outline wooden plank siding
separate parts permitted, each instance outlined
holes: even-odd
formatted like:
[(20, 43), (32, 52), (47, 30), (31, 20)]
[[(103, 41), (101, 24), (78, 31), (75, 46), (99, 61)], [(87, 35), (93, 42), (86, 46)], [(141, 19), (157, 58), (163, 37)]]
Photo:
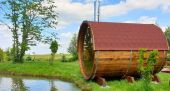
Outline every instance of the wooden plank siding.
[[(97, 70), (96, 74), (99, 76), (110, 76), (108, 77), (112, 76), (115, 77), (113, 76), (118, 76), (120, 77), (124, 75), (129, 75), (133, 76), (138, 75), (137, 70), (138, 64), (139, 52), (137, 51), (133, 51), (132, 53), (129, 51), (98, 51), (100, 52), (95, 52), (95, 65), (97, 65)], [(154, 69), (154, 74), (160, 71), (161, 68), (165, 65), (165, 61), (166, 53), (163, 52), (165, 51), (159, 51), (158, 61), (157, 62)], [(148, 52), (150, 51), (146, 52), (144, 56), (146, 60), (148, 58), (150, 53)], [(133, 58), (130, 58), (131, 57)]]

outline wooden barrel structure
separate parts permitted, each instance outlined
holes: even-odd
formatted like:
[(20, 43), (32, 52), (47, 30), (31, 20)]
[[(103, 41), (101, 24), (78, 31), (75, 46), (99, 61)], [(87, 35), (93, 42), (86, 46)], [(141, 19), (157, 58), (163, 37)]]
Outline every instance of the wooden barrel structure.
[(159, 51), (159, 57), (157, 58), (157, 62), (154, 66), (154, 70), (153, 74), (155, 74), (159, 72), (163, 67), (165, 65), (167, 52), (168, 48), (168, 44), (166, 38), (163, 33), (159, 27), (153, 24), (146, 24), (124, 23), (117, 23), (101, 22), (97, 22), (85, 21), (81, 24), (78, 36), (78, 46), (77, 44), (78, 52), (78, 58), (80, 66), (81, 71), (85, 79), (88, 80), (92, 79), (96, 77), (115, 77), (132, 76), (136, 76), (134, 77), (140, 76), (137, 69), (138, 69), (138, 65), (139, 51), (140, 48), (145, 48), (148, 50), (144, 55), (145, 59), (147, 59), (150, 51), (155, 49)]

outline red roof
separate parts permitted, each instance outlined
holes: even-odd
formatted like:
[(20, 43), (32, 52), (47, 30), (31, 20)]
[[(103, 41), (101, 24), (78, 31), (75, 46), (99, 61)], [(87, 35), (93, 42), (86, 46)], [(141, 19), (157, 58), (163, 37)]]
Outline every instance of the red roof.
[[(153, 24), (144, 24), (126, 23), (118, 23), (100, 22), (94, 22), (84, 21), (81, 27), (87, 26), (90, 28), (93, 38), (93, 44), (94, 50), (138, 50), (141, 48), (146, 48), (149, 50), (157, 49), (158, 50), (168, 50), (168, 44), (166, 39), (163, 33), (159, 27)], [(82, 28), (79, 30), (83, 29), (85, 28)]]

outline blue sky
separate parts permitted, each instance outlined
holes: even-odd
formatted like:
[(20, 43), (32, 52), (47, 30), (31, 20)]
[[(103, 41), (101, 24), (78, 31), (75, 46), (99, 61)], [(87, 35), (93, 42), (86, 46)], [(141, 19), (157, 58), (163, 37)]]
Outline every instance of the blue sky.
[[(100, 0), (101, 2), (101, 14), (100, 21), (109, 22), (121, 22), (138, 23), (142, 23), (157, 24), (161, 27), (164, 32), (168, 25), (169, 27), (170, 25), (170, 0)], [(43, 32), (46, 33), (52, 31), (58, 33), (58, 37), (59, 39), (58, 41), (61, 45), (58, 51), (58, 53), (66, 53), (71, 38), (73, 34), (78, 32), (80, 25), (81, 24), (83, 20), (88, 20), (92, 21), (93, 19), (93, 0), (54, 0), (56, 5), (57, 5), (56, 11), (59, 12), (59, 20), (58, 18), (59, 24), (57, 25), (57, 29), (49, 30), (44, 30), (48, 32)], [(1, 24), (0, 27), (0, 47), (4, 49), (11, 47), (12, 43), (11, 33), (10, 32), (5, 25)], [(37, 47), (32, 47), (32, 50), (31, 50), (26, 53), (30, 53), (34, 52), (37, 54), (45, 54), (50, 53), (49, 46), (50, 45), (39, 43)], [(0, 20), (5, 21), (9, 24), (11, 23), (2, 17), (2, 12), (0, 15)]]

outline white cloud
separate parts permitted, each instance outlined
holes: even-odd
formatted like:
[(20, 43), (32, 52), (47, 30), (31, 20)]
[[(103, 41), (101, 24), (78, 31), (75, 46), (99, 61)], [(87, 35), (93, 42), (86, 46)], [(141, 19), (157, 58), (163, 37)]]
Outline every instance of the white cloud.
[(5, 25), (1, 23), (0, 26), (0, 48), (4, 49), (5, 50), (10, 47), (12, 46), (12, 34), (6, 25)]
[(134, 20), (125, 21), (125, 22), (130, 23), (137, 23), (150, 24), (156, 24), (157, 18), (155, 17), (142, 16), (140, 17), (138, 18), (140, 19)]
[[(60, 28), (61, 27), (63, 28), (68, 25), (72, 23), (79, 22), (79, 23), (83, 21), (84, 20), (93, 20), (93, 4), (94, 0), (87, 0), (80, 2), (73, 2), (73, 0), (53, 0), (55, 1), (55, 5), (57, 6), (56, 10), (59, 14), (59, 23), (58, 27)], [(110, 4), (101, 6), (101, 18), (106, 18), (111, 17), (128, 13), (130, 11), (140, 9), (150, 10), (152, 9), (161, 8), (163, 12), (167, 12), (170, 8), (170, 0), (123, 0), (116, 4)], [(107, 2), (110, 0), (101, 0), (101, 3)]]
[(74, 33), (72, 32), (64, 32), (60, 34), (59, 44), (60, 44), (58, 52), (60, 53), (64, 52), (65, 54), (67, 51), (68, 46), (69, 48), (70, 41), (73, 36)]
[[(124, 21), (127, 23), (135, 23), (148, 24), (156, 24), (157, 26), (157, 21), (156, 23), (157, 19), (156, 17), (140, 16), (142, 17), (139, 17), (139, 19), (135, 20)], [(162, 30), (164, 33), (166, 30), (167, 26), (160, 26), (158, 25)]]
[(143, 16), (139, 18), (138, 22), (141, 23), (154, 24), (156, 24), (157, 18), (155, 17), (151, 17)]
[[(64, 32), (60, 34), (59, 37), (60, 39), (57, 40), (60, 46), (59, 47), (57, 53), (67, 53), (67, 49), (69, 45), (70, 41), (70, 40), (72, 37), (74, 33), (72, 32)], [(48, 44), (38, 43), (37, 46), (34, 46), (30, 48), (32, 49), (25, 53), (30, 54), (34, 54), (32, 53), (39, 54), (50, 54), (51, 52), (49, 48), (51, 46)]]
[(57, 7), (56, 11), (59, 12), (59, 16), (60, 20), (63, 20), (65, 22), (69, 22), (69, 23), (73, 22), (77, 22), (88, 19), (89, 20), (92, 18), (93, 14), (93, 3), (85, 3), (85, 4), (78, 2), (71, 2), (71, 0), (55, 0), (55, 4)]
[(2, 35), (0, 36), (3, 36), (7, 38), (11, 36), (12, 34), (10, 30), (5, 24), (1, 23), (0, 24), (0, 31)]
[(34, 54), (32, 53), (39, 54), (50, 54), (51, 52), (49, 47), (51, 46), (48, 44), (38, 43), (37, 46), (33, 46), (30, 48), (32, 49), (26, 52), (28, 54)]
[(160, 8), (165, 12), (168, 11), (169, 7), (170, 9), (170, 0), (125, 0), (127, 1), (122, 1), (118, 4), (112, 5), (106, 5), (102, 7), (101, 8), (102, 15), (103, 17), (114, 16), (128, 13), (130, 11), (138, 9), (142, 9), (149, 10), (153, 9)]
[(165, 12), (169, 11), (170, 7), (170, 0), (159, 0), (162, 1), (162, 5), (164, 12)]

